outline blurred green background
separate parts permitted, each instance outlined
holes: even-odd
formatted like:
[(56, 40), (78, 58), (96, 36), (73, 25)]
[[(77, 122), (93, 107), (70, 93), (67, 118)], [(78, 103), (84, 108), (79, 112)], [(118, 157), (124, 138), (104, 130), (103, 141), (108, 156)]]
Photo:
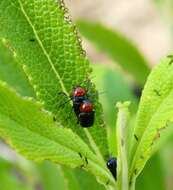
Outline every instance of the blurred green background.
[[(173, 21), (173, 1), (169, 0), (159, 0), (147, 1), (143, 0), (139, 1), (135, 0), (129, 2), (128, 0), (100, 0), (98, 1), (66, 0), (67, 5), (78, 28), (83, 40), (83, 45), (92, 63), (93, 73), (92, 79), (100, 93), (100, 101), (103, 106), (105, 121), (107, 125), (109, 150), (111, 156), (116, 156), (116, 135), (115, 131), (116, 117), (116, 112), (115, 105), (117, 101), (131, 100), (131, 107), (130, 105), (132, 120), (130, 124), (134, 124), (133, 123), (140, 98), (140, 92), (144, 85), (148, 75), (153, 65), (158, 63), (161, 57), (164, 57), (172, 51)], [(96, 182), (94, 177), (87, 173), (78, 169), (73, 170), (55, 165), (48, 162), (37, 164), (26, 160), (12, 151), (2, 140), (0, 143), (0, 190), (84, 190), (91, 189), (104, 190), (104, 188)], [(172, 160), (173, 156), (173, 135), (169, 135), (162, 149), (157, 152), (147, 164), (137, 181), (136, 189), (139, 190), (173, 190), (173, 164)], [(4, 46), (0, 43), (0, 79), (6, 81), (22, 95), (35, 97), (35, 95), (23, 71), (15, 61)]]

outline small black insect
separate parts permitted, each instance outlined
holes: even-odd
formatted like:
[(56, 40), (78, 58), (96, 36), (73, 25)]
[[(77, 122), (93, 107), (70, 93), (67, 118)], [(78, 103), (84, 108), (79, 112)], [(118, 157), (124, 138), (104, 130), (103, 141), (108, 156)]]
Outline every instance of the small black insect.
[(107, 166), (110, 171), (114, 177), (116, 181), (117, 177), (117, 159), (114, 157), (113, 157), (109, 159), (107, 163)]
[(81, 104), (79, 108), (78, 121), (82, 127), (90, 127), (94, 124), (94, 120), (95, 112), (94, 112), (92, 103), (88, 100), (84, 100)]
[(35, 42), (35, 39), (31, 38), (33, 39), (28, 40), (31, 42)]
[(139, 99), (140, 99), (140, 96), (141, 98), (143, 88), (142, 87), (138, 85), (134, 85), (132, 89), (134, 95)]
[(137, 142), (139, 140), (136, 134), (134, 134), (134, 137)]
[(55, 116), (53, 116), (53, 121), (56, 122), (57, 121)]

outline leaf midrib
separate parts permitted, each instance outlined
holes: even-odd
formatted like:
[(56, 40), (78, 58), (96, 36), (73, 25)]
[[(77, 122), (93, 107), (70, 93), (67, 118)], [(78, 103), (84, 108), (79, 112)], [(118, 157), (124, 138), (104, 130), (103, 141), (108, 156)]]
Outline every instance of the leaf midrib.
[(36, 30), (33, 25), (24, 8), (20, 0), (18, 0), (19, 4), (21, 8), (21, 12), (23, 13), (25, 17), (32, 29), (41, 48), (43, 51), (43, 52), (47, 59), (50, 64), (50, 65), (54, 72), (56, 76), (57, 77), (61, 87), (64, 93), (68, 95), (69, 97), (69, 94), (66, 89), (61, 78), (59, 74), (55, 68), (51, 59), (49, 55), (43, 45), (38, 35)]
[[(70, 96), (66, 89), (60, 76), (53, 64), (53, 63), (49, 55), (43, 45), (36, 30), (32, 24), (32, 23), (25, 10), (23, 6), (21, 1), (19, 0), (18, 0), (21, 10), (21, 11), (24, 15), (27, 21), (31, 27), (41, 48), (43, 51), (43, 52), (51, 66), (51, 67), (53, 70), (56, 76), (57, 77), (63, 92), (68, 96)], [(84, 129), (84, 132), (88, 131), (86, 135), (88, 135), (91, 137), (88, 139), (92, 139), (92, 144), (94, 148), (94, 150), (97, 150), (96, 154), (100, 157), (102, 162), (104, 163), (104, 160), (101, 153), (100, 152), (100, 151), (95, 143), (95, 141), (94, 141), (92, 136), (88, 130), (87, 128), (85, 131)]]

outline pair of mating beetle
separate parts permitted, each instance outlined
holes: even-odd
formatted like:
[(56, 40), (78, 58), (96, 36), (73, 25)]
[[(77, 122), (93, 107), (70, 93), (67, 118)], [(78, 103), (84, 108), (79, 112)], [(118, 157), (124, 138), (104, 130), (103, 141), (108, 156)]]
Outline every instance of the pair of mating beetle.
[[(94, 124), (94, 118), (95, 112), (93, 108), (93, 104), (91, 102), (88, 98), (87, 95), (87, 91), (86, 89), (81, 87), (82, 86), (76, 86), (73, 91), (71, 97), (70, 95), (70, 100), (72, 100), (73, 104), (73, 109), (77, 117), (78, 121), (78, 122), (81, 126), (85, 128), (90, 127)], [(117, 178), (117, 171), (116, 173), (117, 165), (117, 159), (115, 158), (110, 158), (107, 163), (107, 166), (108, 168), (111, 172), (115, 179)]]
[(73, 104), (73, 109), (77, 117), (78, 121), (78, 122), (81, 126), (85, 128), (90, 127), (94, 124), (94, 121), (95, 111), (94, 111), (92, 102), (88, 99), (87, 95), (87, 91), (86, 89), (81, 87), (82, 86), (77, 86), (79, 87), (75, 87), (70, 98), (72, 100)]

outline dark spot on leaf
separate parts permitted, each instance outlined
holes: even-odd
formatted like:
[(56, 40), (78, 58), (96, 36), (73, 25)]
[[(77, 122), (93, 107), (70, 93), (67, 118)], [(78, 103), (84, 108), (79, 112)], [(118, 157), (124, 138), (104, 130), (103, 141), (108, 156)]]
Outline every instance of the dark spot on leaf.
[(163, 129), (157, 129), (156, 132), (157, 130), (156, 137), (157, 139), (160, 138), (160, 131)]
[(136, 134), (134, 134), (134, 138), (136, 139), (137, 142), (139, 140)]
[(143, 161), (144, 157), (142, 154), (140, 157)]
[(56, 122), (56, 118), (57, 117), (53, 116), (53, 121)]
[(173, 61), (173, 55), (169, 55), (166, 57), (171, 59), (170, 60), (169, 65), (172, 65)]
[(166, 126), (164, 126), (157, 130), (160, 131), (161, 133), (161, 131), (166, 129), (168, 127), (169, 123), (167, 121), (165, 125)]
[(33, 39), (28, 40), (31, 42), (35, 42), (35, 39), (31, 38)]
[(151, 144), (151, 147), (153, 145), (155, 141), (157, 141), (160, 137), (160, 133), (159, 129), (156, 129), (156, 135), (155, 135)]
[(129, 184), (130, 187), (132, 185), (132, 181), (130, 179)]
[(110, 181), (109, 179), (106, 183), (106, 185), (109, 185)]
[(161, 96), (161, 95), (158, 90), (154, 89), (153, 91), (155, 92), (157, 96)]
[(135, 176), (137, 173), (137, 169), (135, 169), (134, 172)]
[(85, 161), (88, 166), (88, 160), (85, 156)]
[(81, 158), (82, 158), (82, 154), (80, 152), (78, 153)]
[(168, 127), (171, 122), (168, 120), (167, 119), (165, 126), (162, 128), (164, 128)]

